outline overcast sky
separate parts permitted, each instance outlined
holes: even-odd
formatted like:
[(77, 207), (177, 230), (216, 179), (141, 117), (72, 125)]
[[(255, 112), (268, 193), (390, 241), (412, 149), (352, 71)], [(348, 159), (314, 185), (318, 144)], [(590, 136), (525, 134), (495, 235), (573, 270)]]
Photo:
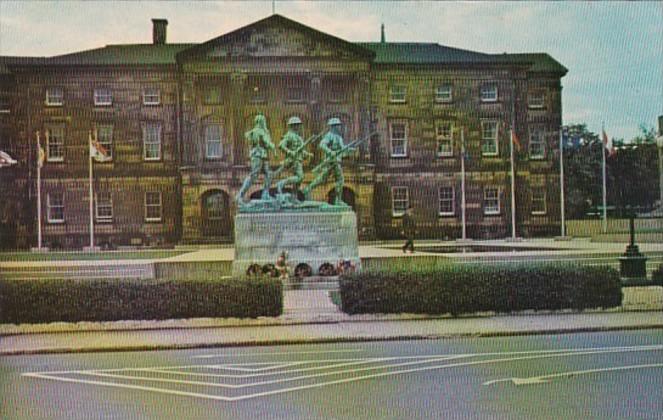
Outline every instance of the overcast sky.
[[(432, 42), (489, 53), (512, 52), (547, 52), (570, 70), (563, 80), (563, 119), (565, 124), (586, 122), (590, 130), (599, 131), (604, 119), (607, 133), (613, 137), (629, 139), (638, 134), (640, 125), (655, 126), (657, 116), (663, 114), (663, 2), (420, 2), (359, 2), (325, 1), (311, 2), (275, 1), (277, 13), (349, 41), (379, 41), (380, 23), (384, 21), (388, 41), (409, 41)], [(0, 55), (50, 56), (103, 46), (107, 44), (151, 42), (151, 18), (169, 19), (168, 42), (202, 42), (270, 15), (272, 11), (272, 1), (237, 2), (197, 1), (140, 2), (116, 1), (18, 1), (0, 0)]]

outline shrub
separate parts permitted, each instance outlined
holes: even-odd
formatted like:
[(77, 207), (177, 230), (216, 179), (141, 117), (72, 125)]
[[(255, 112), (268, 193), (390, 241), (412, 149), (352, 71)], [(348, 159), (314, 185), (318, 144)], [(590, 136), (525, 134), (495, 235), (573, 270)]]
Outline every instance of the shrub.
[(258, 278), (243, 280), (184, 280), (180, 281), (124, 279), (82, 280), (49, 279), (33, 280), (0, 280), (0, 323), (21, 323), (132, 320), (183, 318), (198, 317), (239, 317), (278, 316), (283, 312), (282, 285), (278, 280)]
[(663, 264), (660, 264), (656, 270), (652, 272), (652, 283), (655, 285), (663, 286)]
[(479, 266), (467, 265), (428, 266), (408, 271), (395, 269), (388, 272), (370, 270), (342, 277), (340, 281), (340, 291), (343, 311), (350, 314), (365, 313), (413, 313), (436, 314), (450, 313), (454, 315), (484, 311), (507, 312), (525, 310), (544, 310), (604, 308), (621, 306), (622, 296), (620, 280), (617, 271), (611, 268), (576, 265), (540, 264), (504, 264)]

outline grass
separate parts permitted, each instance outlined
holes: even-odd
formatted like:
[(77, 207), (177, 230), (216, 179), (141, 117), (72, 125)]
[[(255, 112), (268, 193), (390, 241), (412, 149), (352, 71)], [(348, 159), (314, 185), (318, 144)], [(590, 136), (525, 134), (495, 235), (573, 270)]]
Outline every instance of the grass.
[(32, 252), (4, 252), (0, 253), (0, 262), (59, 261), (98, 260), (124, 260), (147, 259), (159, 259), (177, 256), (189, 252), (187, 251), (165, 250), (137, 250), (135, 251), (110, 251), (92, 252), (70, 251)]

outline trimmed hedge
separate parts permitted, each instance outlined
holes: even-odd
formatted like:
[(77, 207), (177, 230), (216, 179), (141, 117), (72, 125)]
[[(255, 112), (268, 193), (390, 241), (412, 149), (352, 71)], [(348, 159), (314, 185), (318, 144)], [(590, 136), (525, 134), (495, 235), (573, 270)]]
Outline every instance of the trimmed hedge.
[(367, 271), (343, 277), (340, 281), (340, 291), (343, 311), (349, 314), (368, 313), (398, 313), (451, 314), (455, 316), (460, 314), (487, 311), (503, 313), (525, 310), (548, 310), (621, 307), (622, 297), (621, 285), (618, 272), (612, 268), (544, 263), (534, 264), (506, 264), (481, 266), (457, 265), (426, 267), (412, 271), (399, 270), (387, 272)]
[(134, 320), (189, 318), (196, 317), (238, 317), (279, 316), (283, 309), (282, 284), (277, 280), (259, 278), (247, 280), (140, 280), (118, 279), (88, 280), (52, 279), (30, 280), (0, 280), (0, 323), (23, 323)]

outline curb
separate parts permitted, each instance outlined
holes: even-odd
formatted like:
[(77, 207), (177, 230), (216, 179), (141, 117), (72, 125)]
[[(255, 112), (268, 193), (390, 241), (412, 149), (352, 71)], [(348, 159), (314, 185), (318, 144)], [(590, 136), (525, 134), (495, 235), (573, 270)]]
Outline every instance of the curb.
[(402, 335), (363, 337), (342, 337), (299, 339), (267, 340), (261, 341), (257, 340), (183, 344), (143, 345), (108, 347), (95, 347), (77, 348), (69, 347), (16, 350), (0, 350), (0, 356), (11, 356), (49, 354), (114, 352), (178, 350), (214, 348), (229, 348), (242, 347), (286, 345), (321, 344), (357, 342), (399, 341), (420, 340), (433, 340), (459, 338), (478, 338), (568, 334), (600, 332), (663, 329), (663, 323), (651, 324), (602, 327), (585, 327), (562, 329), (564, 328), (532, 330), (511, 330), (487, 332), (415, 335)]

